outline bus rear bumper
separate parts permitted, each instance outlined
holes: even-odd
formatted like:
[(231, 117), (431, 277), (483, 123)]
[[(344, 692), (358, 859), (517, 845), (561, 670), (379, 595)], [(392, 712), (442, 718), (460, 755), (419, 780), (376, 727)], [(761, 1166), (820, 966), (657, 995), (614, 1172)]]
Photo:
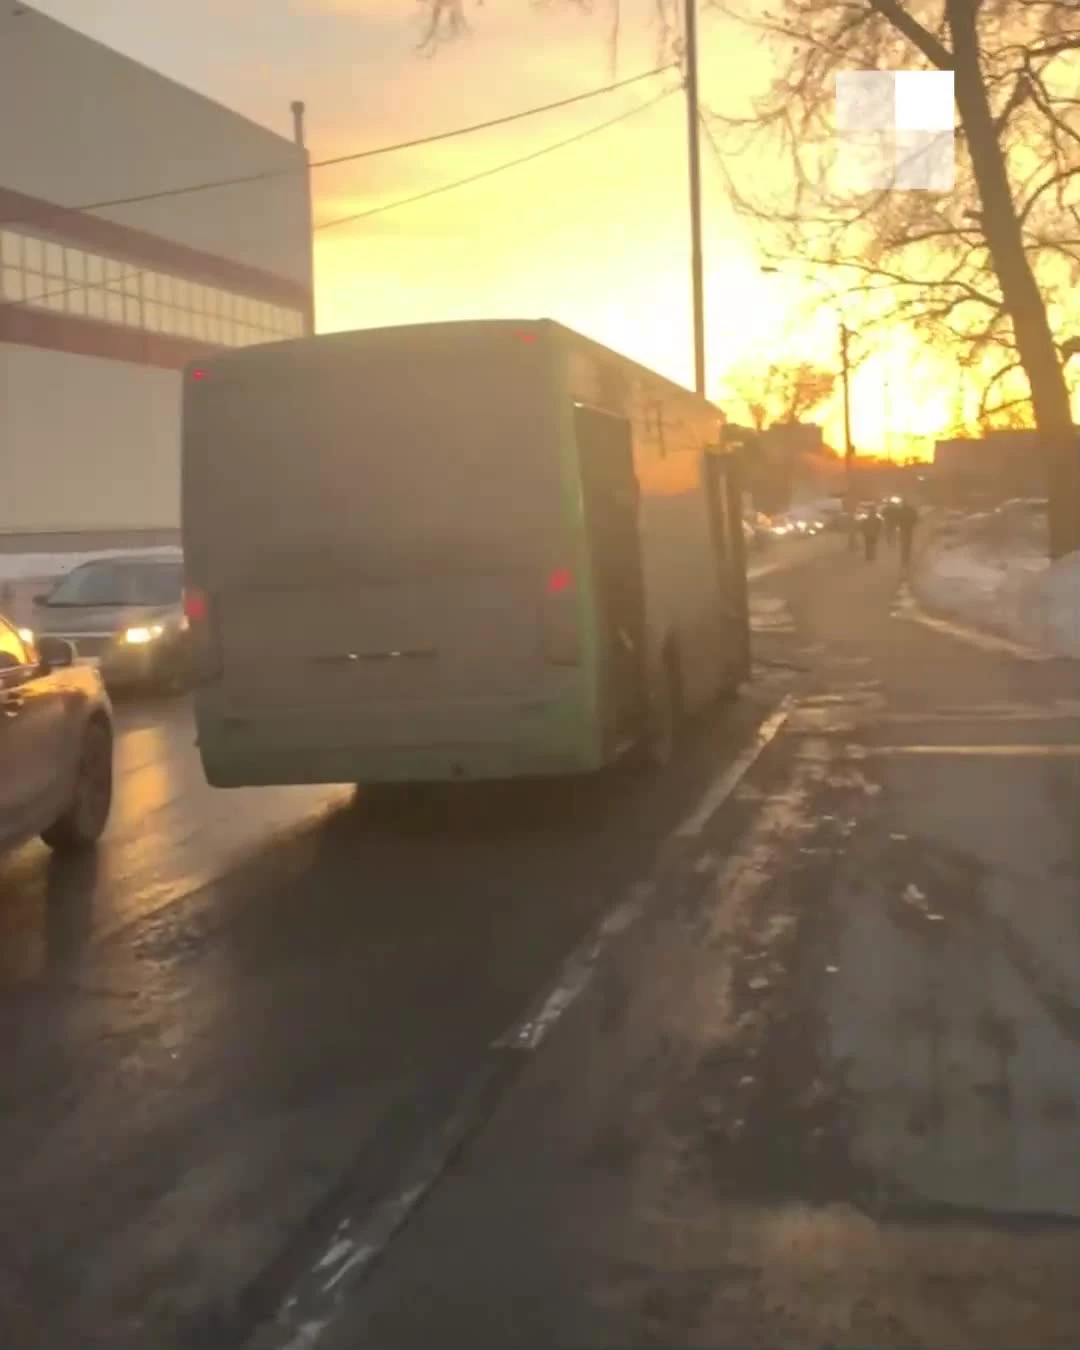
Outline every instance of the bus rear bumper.
[(529, 751), (518, 747), (495, 745), (471, 745), (449, 750), (444, 747), (410, 747), (391, 752), (324, 750), (299, 752), (247, 751), (224, 753), (200, 747), (206, 780), (212, 787), (233, 787), (330, 784), (439, 783), (506, 780), (522, 778), (572, 775), (600, 769), (599, 758), (572, 751)]
[(207, 782), (214, 787), (232, 787), (313, 784), (361, 784), (442, 783), (503, 780), (587, 773), (601, 768), (605, 757), (589, 730), (589, 721), (572, 702), (557, 701), (523, 719), (504, 714), (490, 719), (486, 734), (457, 738), (446, 736), (395, 742), (385, 732), (376, 735), (371, 724), (350, 734), (343, 726), (332, 736), (316, 736), (304, 731), (303, 722), (211, 715), (197, 707), (198, 745)]

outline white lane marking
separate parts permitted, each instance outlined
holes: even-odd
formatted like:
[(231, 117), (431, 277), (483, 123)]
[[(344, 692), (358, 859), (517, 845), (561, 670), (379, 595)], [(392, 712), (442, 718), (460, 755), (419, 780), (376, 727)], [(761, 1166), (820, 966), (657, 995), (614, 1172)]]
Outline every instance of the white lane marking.
[(1061, 758), (1080, 758), (1080, 744), (1035, 744), (918, 744), (910, 745), (861, 747), (860, 757), (929, 756), (1004, 757)]
[[(310, 1270), (318, 1285), (302, 1300), (293, 1295), (279, 1308), (273, 1327), (276, 1339), (258, 1342), (279, 1350), (314, 1350), (335, 1318), (349, 1287), (390, 1243), (443, 1174), (453, 1154), (470, 1132), (483, 1088), (467, 1093), (457, 1108), (426, 1145), (403, 1186), (374, 1209), (352, 1234), (352, 1219), (344, 1219)], [(563, 1015), (587, 989), (609, 944), (638, 922), (657, 886), (653, 880), (634, 883), (624, 898), (606, 914), (589, 936), (563, 961), (553, 987), (534, 1005), (535, 1009), (491, 1044), (494, 1051), (534, 1052)], [(793, 702), (787, 697), (758, 729), (754, 742), (706, 793), (693, 819), (701, 816), (702, 827), (721, 805), (789, 716)]]
[(296, 1330), (296, 1335), (284, 1346), (283, 1350), (313, 1350), (329, 1323), (328, 1321), (312, 1321), (301, 1324)]
[(790, 695), (781, 701), (776, 710), (758, 729), (754, 740), (707, 790), (696, 808), (675, 831), (676, 838), (685, 838), (699, 836), (710, 820), (730, 796), (767, 746), (771, 743), (792, 713), (795, 704)]
[(1051, 654), (1040, 652), (1006, 638), (972, 629), (952, 621), (934, 617), (919, 611), (905, 611), (896, 615), (901, 619), (919, 624), (925, 627), (957, 639), (982, 650), (996, 654), (1005, 654), (1029, 662), (1045, 662), (1055, 659)]
[(898, 592), (893, 613), (896, 618), (916, 623), (990, 653), (1009, 655), (1021, 660), (1032, 662), (1046, 662), (1056, 659), (1052, 654), (1042, 652), (1010, 639), (968, 626), (957, 621), (933, 616), (927, 613), (921, 608), (908, 583), (903, 581)]
[(436, 1184), (477, 1120), (477, 1105), (490, 1084), (494, 1063), (486, 1076), (479, 1077), (454, 1110), (425, 1145), (408, 1172), (407, 1183), (373, 1209), (356, 1229), (355, 1236), (346, 1236), (353, 1223), (345, 1219), (318, 1260), (309, 1269), (318, 1281), (303, 1294), (287, 1298), (271, 1325), (260, 1330), (252, 1344), (274, 1350), (313, 1350), (334, 1320), (352, 1286), (368, 1266), (382, 1254)]
[(650, 882), (641, 882), (632, 886), (629, 894), (607, 914), (593, 933), (566, 958), (551, 990), (534, 1006), (535, 1010), (510, 1028), (491, 1044), (497, 1050), (511, 1049), (530, 1053), (535, 1051), (561, 1017), (589, 986), (601, 957), (612, 940), (629, 929), (643, 913), (655, 885)]
[(874, 720), (881, 723), (902, 724), (914, 724), (990, 722), (1004, 723), (1013, 722), (1027, 723), (1075, 721), (1080, 714), (1080, 710), (1064, 708), (1053, 709), (1020, 707), (989, 707), (974, 705), (965, 709), (934, 710), (925, 712), (883, 712), (875, 714)]
[(334, 1265), (350, 1254), (354, 1245), (351, 1240), (342, 1238), (334, 1241), (313, 1269), (318, 1270), (324, 1269), (328, 1266)]
[[(632, 886), (629, 895), (607, 914), (598, 927), (563, 963), (553, 987), (529, 1015), (506, 1031), (491, 1044), (494, 1050), (514, 1049), (528, 1053), (535, 1051), (561, 1017), (589, 986), (601, 957), (611, 941), (630, 927), (642, 914), (655, 885), (651, 882), (640, 882)], [(675, 830), (673, 837), (680, 838), (699, 835), (788, 719), (793, 707), (793, 700), (789, 696), (784, 698), (769, 718), (758, 727), (754, 740), (707, 790), (692, 815)]]

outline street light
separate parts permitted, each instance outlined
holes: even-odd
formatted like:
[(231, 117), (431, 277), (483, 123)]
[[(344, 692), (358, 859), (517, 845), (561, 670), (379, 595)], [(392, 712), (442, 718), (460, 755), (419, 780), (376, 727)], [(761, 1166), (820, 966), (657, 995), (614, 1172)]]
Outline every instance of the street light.
[[(845, 496), (849, 517), (853, 521), (855, 511), (854, 448), (851, 427), (849, 339), (850, 333), (842, 314), (837, 308), (843, 399), (845, 469)], [(781, 268), (764, 264), (759, 270), (764, 274), (774, 275), (781, 274)], [(849, 536), (850, 545), (854, 548), (854, 531)]]

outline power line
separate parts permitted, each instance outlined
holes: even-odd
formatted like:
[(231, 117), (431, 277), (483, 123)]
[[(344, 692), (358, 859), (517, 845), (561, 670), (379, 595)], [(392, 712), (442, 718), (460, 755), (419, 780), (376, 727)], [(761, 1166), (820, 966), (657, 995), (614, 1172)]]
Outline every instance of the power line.
[(676, 92), (677, 87), (667, 89), (655, 97), (636, 107), (566, 138), (550, 144), (530, 153), (469, 176), (450, 182), (414, 195), (315, 225), (314, 230), (320, 231), (364, 220), (379, 214), (408, 206), (438, 195), (494, 176), (505, 171), (518, 167), (576, 143), (643, 112), (656, 105)]
[[(573, 135), (540, 148), (530, 153), (452, 182), (444, 184), (417, 194), (314, 226), (314, 230), (324, 230), (351, 223), (406, 206), (491, 177), (522, 165), (584, 140), (653, 107), (676, 92), (676, 88), (668, 88), (652, 99), (603, 122), (584, 129)], [(44, 301), (79, 291), (94, 288), (98, 283), (84, 281), (22, 300), (7, 299), (0, 302), (0, 309), (11, 307), (38, 306)], [(141, 276), (149, 269), (139, 268), (126, 272), (106, 283), (102, 282), (101, 287), (107, 289), (118, 282)]]
[[(658, 75), (674, 67), (672, 62), (625, 79), (575, 95), (489, 120), (418, 138), (333, 157), (297, 166), (198, 182), (180, 187), (77, 205), (55, 207), (60, 212), (87, 213), (280, 178), (317, 169), (338, 166), (440, 142), (508, 124), (612, 93)], [(32, 224), (36, 218), (0, 218), (0, 225)]]

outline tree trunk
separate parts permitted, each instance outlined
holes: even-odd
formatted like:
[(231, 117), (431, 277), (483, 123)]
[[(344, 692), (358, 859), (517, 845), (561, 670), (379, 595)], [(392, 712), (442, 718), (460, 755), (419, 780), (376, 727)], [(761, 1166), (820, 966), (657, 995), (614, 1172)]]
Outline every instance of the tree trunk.
[(981, 201), (983, 229), (1015, 335), (1019, 360), (1029, 381), (1034, 414), (1047, 470), (1051, 559), (1080, 549), (1080, 443), (1074, 426), (1063, 365), (1051, 332), (1044, 302), (1024, 249), (1022, 232), (1010, 188), (1005, 161), (995, 129), (980, 62), (975, 3), (971, 0), (947, 0), (947, 14), (955, 65), (955, 91)]

